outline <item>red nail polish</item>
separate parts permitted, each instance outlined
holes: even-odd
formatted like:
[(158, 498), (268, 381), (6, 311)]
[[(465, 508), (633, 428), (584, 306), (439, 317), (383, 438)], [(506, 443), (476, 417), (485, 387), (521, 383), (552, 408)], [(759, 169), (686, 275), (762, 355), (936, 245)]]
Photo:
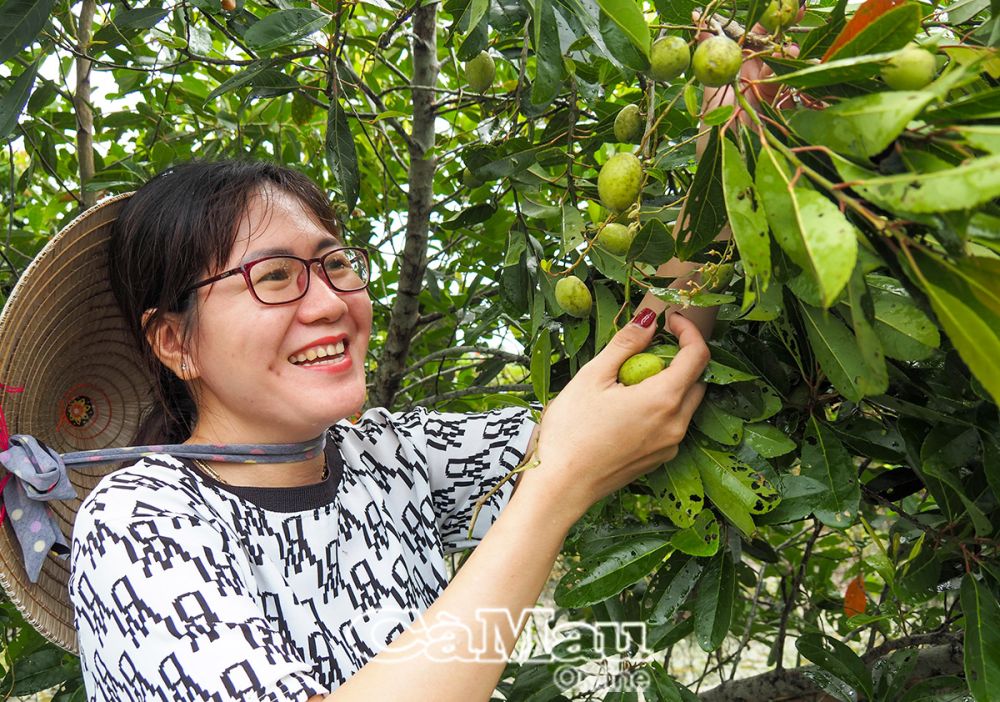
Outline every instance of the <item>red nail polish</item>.
[(644, 328), (648, 328), (655, 320), (657, 315), (651, 308), (644, 308), (633, 318), (632, 323)]

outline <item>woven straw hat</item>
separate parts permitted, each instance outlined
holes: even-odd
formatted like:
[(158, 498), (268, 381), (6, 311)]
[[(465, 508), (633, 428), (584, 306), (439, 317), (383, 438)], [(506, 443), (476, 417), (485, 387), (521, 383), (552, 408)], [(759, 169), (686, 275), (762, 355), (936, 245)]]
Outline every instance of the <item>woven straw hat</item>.
[[(22, 275), (0, 315), (0, 384), (23, 388), (22, 392), (0, 392), (0, 400), (11, 434), (30, 434), (60, 452), (127, 446), (133, 440), (142, 409), (149, 404), (153, 384), (140, 355), (134, 349), (109, 285), (107, 251), (111, 227), (127, 198), (127, 194), (111, 198), (87, 210), (54, 236)], [(68, 595), (69, 559), (47, 558), (36, 585), (30, 582), (25, 572), (18, 542), (7, 519), (0, 529), (0, 585), (32, 625), (47, 638), (69, 651), (78, 651), (73, 612)], [(79, 504), (113, 465), (69, 470), (69, 477), (78, 494), (78, 499), (49, 502), (62, 533), (69, 539)], [(0, 466), (0, 479), (6, 473)]]

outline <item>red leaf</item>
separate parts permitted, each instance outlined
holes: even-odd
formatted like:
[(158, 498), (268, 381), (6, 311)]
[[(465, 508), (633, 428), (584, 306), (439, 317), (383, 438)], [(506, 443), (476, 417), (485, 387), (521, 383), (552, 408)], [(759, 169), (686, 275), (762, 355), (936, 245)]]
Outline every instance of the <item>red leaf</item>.
[(909, 0), (868, 0), (860, 6), (825, 53), (822, 59), (823, 62), (827, 61), (833, 54), (875, 20), (889, 10), (906, 3)]
[(848, 617), (850, 617), (865, 613), (867, 600), (863, 577), (859, 574), (847, 586), (844, 598), (844, 614)]

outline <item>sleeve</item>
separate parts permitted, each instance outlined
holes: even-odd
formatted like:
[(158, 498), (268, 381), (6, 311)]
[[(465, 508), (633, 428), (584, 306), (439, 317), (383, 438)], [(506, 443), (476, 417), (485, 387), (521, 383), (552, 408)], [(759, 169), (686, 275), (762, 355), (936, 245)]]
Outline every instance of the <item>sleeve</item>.
[(238, 543), (214, 523), (193, 514), (156, 513), (145, 516), (94, 513), (81, 509), (73, 534), (70, 594), (76, 615), (82, 666), (90, 700), (245, 700), (249, 702), (299, 702), (326, 692), (311, 675), (310, 668), (265, 617), (252, 595), (250, 565)]
[(511, 497), (515, 481), (508, 481), (484, 503), (475, 521), (471, 540), (468, 534), (477, 501), (486, 494), (523, 461), (534, 426), (530, 408), (501, 408), (484, 413), (472, 414), (423, 412), (423, 421), (418, 425), (422, 433), (418, 439), (426, 448), (425, 455), (434, 510), (445, 553), (470, 548), (480, 541)]

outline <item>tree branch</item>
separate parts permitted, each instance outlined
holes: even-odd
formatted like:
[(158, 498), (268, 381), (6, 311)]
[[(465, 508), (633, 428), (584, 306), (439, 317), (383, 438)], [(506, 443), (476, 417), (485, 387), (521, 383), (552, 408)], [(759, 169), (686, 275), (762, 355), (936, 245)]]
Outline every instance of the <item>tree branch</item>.
[(435, 405), (439, 403), (468, 396), (498, 393), (531, 392), (533, 387), (531, 384), (505, 384), (494, 386), (479, 386), (466, 388), (436, 395), (421, 399), (414, 404), (417, 406), (422, 406)]
[[(809, 667), (770, 671), (766, 673), (725, 683), (699, 695), (700, 702), (722, 702), (799, 701), (823, 699), (822, 690), (813, 683), (809, 676), (814, 667)], [(961, 675), (963, 670), (962, 643), (953, 637), (952, 642), (919, 650), (917, 663), (909, 683), (942, 675)], [(895, 648), (906, 648), (905, 644)]]
[(382, 355), (377, 371), (372, 401), (375, 406), (390, 407), (399, 388), (412, 338), (419, 316), (419, 294), (422, 288), (426, 264), (430, 213), (433, 205), (433, 185), (436, 162), (433, 152), (435, 141), (434, 94), (432, 88), (438, 81), (436, 27), (436, 2), (416, 8), (413, 17), (413, 92), (412, 132), (408, 143), (410, 160), (408, 176), (408, 211), (406, 237), (400, 264), (399, 280)]
[(76, 76), (76, 87), (74, 95), (74, 109), (77, 125), (77, 158), (79, 166), (81, 208), (85, 209), (96, 203), (97, 193), (87, 188), (88, 184), (94, 179), (95, 171), (93, 135), (94, 128), (91, 101), (91, 84), (90, 80), (92, 63), (86, 56), (91, 40), (97, 0), (82, 0), (78, 27), (77, 48), (80, 54), (75, 60)]

